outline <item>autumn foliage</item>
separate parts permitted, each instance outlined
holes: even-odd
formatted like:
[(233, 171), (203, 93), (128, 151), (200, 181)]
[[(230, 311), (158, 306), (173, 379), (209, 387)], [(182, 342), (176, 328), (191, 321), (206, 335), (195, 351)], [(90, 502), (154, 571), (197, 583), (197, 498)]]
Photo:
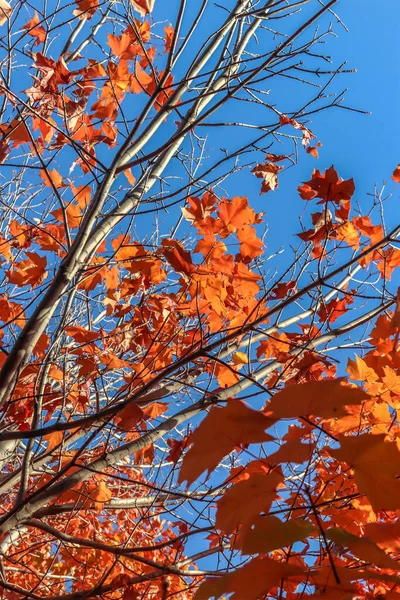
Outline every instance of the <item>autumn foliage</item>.
[[(0, 0), (1, 49), (0, 114), (1, 211), (0, 230), (0, 597), (8, 600), (167, 599), (400, 600), (400, 309), (398, 225), (384, 221), (380, 197), (369, 204), (356, 197), (356, 182), (322, 162), (286, 201), (302, 215), (295, 231), (286, 233), (282, 217), (279, 243), (286, 249), (283, 258), (268, 227), (268, 207), (287, 169), (298, 160), (317, 161), (321, 146), (306, 117), (336, 104), (319, 93), (296, 106), (266, 104), (263, 95), (271, 86), (278, 96), (282, 65), (299, 85), (321, 81), (314, 59), (299, 75), (299, 56), (307, 62), (310, 49), (324, 37), (316, 27), (338, 1), (318, 3), (281, 38), (264, 23), (277, 27), (305, 3), (230, 1), (224, 9), (202, 3), (158, 3), (153, 0), (59, 2), (56, 6)], [(331, 67), (324, 91), (344, 70)], [(395, 191), (400, 179), (400, 164), (389, 182)], [(246, 106), (250, 98), (253, 111), (235, 113), (235, 105)]]

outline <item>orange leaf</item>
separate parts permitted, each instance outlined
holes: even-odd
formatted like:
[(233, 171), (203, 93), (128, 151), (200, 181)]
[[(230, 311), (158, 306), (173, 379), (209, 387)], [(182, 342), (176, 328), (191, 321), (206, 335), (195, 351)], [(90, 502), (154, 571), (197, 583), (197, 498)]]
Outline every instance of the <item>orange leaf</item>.
[(348, 221), (338, 227), (334, 229), (335, 238), (339, 240), (343, 240), (345, 242), (352, 248), (358, 249), (360, 244), (360, 237), (359, 232), (354, 224)]
[(124, 172), (124, 174), (128, 181), (133, 187), (134, 183), (135, 185), (136, 179), (133, 175), (131, 171), (131, 169), (126, 169)]
[(226, 388), (237, 383), (240, 379), (240, 377), (232, 367), (227, 366), (217, 362), (215, 369), (215, 374), (217, 378), (219, 384), (222, 388)]
[(349, 359), (347, 366), (347, 372), (352, 380), (371, 382), (375, 382), (378, 377), (374, 370), (367, 365), (364, 360), (357, 356), (355, 356), (355, 361)]
[(385, 279), (390, 280), (393, 272), (396, 268), (400, 266), (400, 250), (390, 247), (380, 252), (380, 256), (384, 260), (380, 260), (377, 267), (381, 274), (382, 278), (387, 278)]
[(400, 563), (391, 558), (386, 553), (370, 540), (363, 537), (358, 537), (340, 528), (335, 527), (328, 529), (325, 533), (326, 537), (341, 547), (346, 547), (357, 557), (380, 568), (385, 568), (395, 570), (400, 570)]
[(155, 419), (161, 415), (168, 410), (168, 404), (158, 402), (154, 402), (150, 404), (149, 404), (144, 408), (143, 409), (143, 414), (145, 419)]
[(237, 236), (240, 242), (240, 253), (243, 259), (247, 260), (251, 260), (257, 256), (261, 255), (263, 252), (263, 244), (261, 240), (257, 237), (255, 229), (249, 225), (244, 225), (242, 228), (237, 230)]
[(82, 344), (89, 343), (96, 340), (99, 340), (100, 334), (94, 331), (89, 330), (81, 326), (66, 326), (64, 329), (65, 333), (74, 339), (78, 344)]
[(94, 508), (97, 510), (102, 510), (104, 506), (104, 503), (109, 501), (112, 497), (112, 493), (110, 489), (105, 485), (104, 481), (100, 481), (98, 485), (95, 489), (90, 495), (88, 499), (94, 502)]
[(20, 287), (23, 287), (30, 284), (32, 288), (41, 284), (47, 275), (46, 269), (47, 263), (46, 257), (41, 257), (36, 253), (30, 252), (26, 252), (28, 259), (13, 264), (12, 269), (7, 272), (9, 282), (15, 284)]
[(58, 188), (65, 187), (67, 186), (63, 182), (62, 176), (60, 175), (56, 169), (51, 170), (53, 171), (41, 169), (40, 172), (40, 176), (44, 182), (46, 186), (53, 188), (53, 187)]
[(135, 9), (139, 12), (141, 16), (146, 16), (146, 15), (151, 13), (153, 9), (155, 2), (155, 0), (130, 0), (133, 7)]
[(34, 45), (37, 45), (44, 42), (46, 37), (46, 32), (43, 26), (36, 27), (40, 21), (36, 10), (34, 17), (21, 28), (25, 29), (29, 29), (28, 34), (33, 37), (37, 38)]
[(245, 530), (249, 528), (261, 512), (268, 512), (277, 494), (277, 488), (285, 480), (280, 468), (269, 473), (250, 473), (249, 477), (236, 483), (226, 491), (222, 497), (218, 500), (217, 504), (216, 527), (226, 533), (233, 533), (239, 526), (243, 526)]
[(56, 447), (60, 445), (63, 439), (63, 432), (59, 431), (55, 431), (55, 432), (49, 434), (45, 436), (44, 435), (43, 441), (47, 441), (48, 443), (47, 448), (47, 452), (49, 452), (55, 448)]
[(284, 580), (295, 576), (296, 582), (304, 571), (301, 567), (286, 562), (279, 562), (267, 557), (262, 558), (256, 558), (233, 572), (218, 578), (210, 578), (205, 580), (200, 586), (195, 596), (194, 600), (210, 600), (211, 597), (219, 598), (223, 595), (233, 593), (230, 597), (231, 600), (258, 600), (265, 597), (270, 589), (278, 585), (284, 585)]
[(392, 327), (393, 327), (399, 330), (400, 328), (400, 286), (397, 291), (396, 306), (391, 322)]
[(144, 416), (141, 408), (135, 403), (131, 403), (121, 410), (118, 415), (120, 420), (119, 426), (125, 431), (129, 431), (137, 429), (137, 424), (142, 421)]
[(164, 52), (166, 53), (167, 52), (171, 49), (172, 41), (174, 33), (174, 29), (171, 23), (168, 27), (164, 27), (165, 39), (165, 48)]
[(400, 164), (398, 164), (398, 165), (395, 169), (392, 175), (392, 179), (396, 182), (399, 182), (400, 184)]
[(273, 465), (278, 463), (291, 462), (299, 464), (310, 460), (312, 453), (315, 448), (315, 443), (307, 444), (302, 444), (299, 439), (292, 439), (283, 444), (276, 452), (266, 457), (265, 460), (268, 464)]
[(395, 510), (400, 508), (400, 481), (398, 477), (400, 473), (400, 453), (396, 442), (385, 442), (385, 434), (365, 434), (353, 437), (339, 436), (340, 449), (328, 449), (329, 453), (336, 459), (346, 463), (353, 468), (355, 481), (361, 493), (365, 493), (374, 511), (385, 510)]
[(397, 554), (400, 552), (400, 520), (398, 520), (387, 522), (373, 522), (364, 524), (364, 530), (367, 537), (373, 541), (380, 547), (390, 552), (393, 552)]
[(72, 229), (79, 227), (80, 223), (82, 219), (82, 212), (79, 206), (75, 204), (71, 203), (62, 210), (61, 208), (55, 210), (51, 213), (54, 218), (60, 222), (64, 223), (64, 214), (69, 228)]
[(325, 379), (320, 381), (288, 386), (274, 395), (272, 399), (268, 402), (265, 409), (265, 413), (276, 419), (289, 418), (312, 415), (326, 418), (343, 417), (349, 413), (345, 410), (345, 406), (361, 404), (364, 401), (369, 399), (369, 395), (360, 388), (355, 386), (351, 387), (345, 385), (343, 379), (335, 379), (329, 380)]
[(87, 18), (89, 21), (97, 9), (99, 4), (99, 0), (74, 0), (78, 6), (72, 13), (80, 19)]
[(223, 225), (224, 229), (221, 233), (222, 237), (226, 237), (237, 230), (243, 228), (244, 225), (254, 224), (256, 220), (256, 216), (253, 210), (249, 206), (247, 198), (243, 197), (235, 197), (231, 200), (225, 199), (221, 201), (218, 215)]
[(351, 295), (346, 295), (343, 299), (339, 299), (335, 298), (326, 304), (323, 304), (317, 312), (320, 322), (324, 322), (328, 321), (331, 323), (335, 322), (338, 318), (346, 313), (348, 309), (348, 304), (353, 303), (353, 299)]
[(196, 197), (189, 197), (187, 201), (188, 206), (181, 208), (183, 214), (185, 218), (193, 223), (196, 223), (205, 219), (213, 212), (215, 208), (215, 204), (217, 200), (216, 196), (211, 192), (205, 192), (201, 199)]
[(187, 480), (189, 485), (205, 471), (212, 472), (222, 459), (235, 448), (243, 444), (260, 443), (274, 439), (264, 430), (272, 425), (272, 421), (260, 412), (252, 410), (239, 400), (230, 399), (223, 408), (212, 407), (209, 413), (190, 438), (191, 447), (184, 457), (179, 476), (179, 482)]
[(302, 519), (295, 519), (284, 522), (272, 515), (268, 516), (259, 517), (255, 520), (253, 529), (246, 531), (243, 535), (239, 535), (235, 543), (235, 547), (241, 550), (245, 554), (255, 554), (260, 553), (264, 554), (273, 550), (289, 546), (294, 543), (303, 540), (315, 530), (315, 526), (310, 521), (306, 521)]
[(321, 142), (317, 142), (317, 144), (313, 146), (309, 146), (306, 148), (306, 152), (315, 158), (319, 158), (318, 148), (323, 146), (322, 145)]
[(130, 81), (131, 89), (132, 93), (138, 94), (148, 89), (147, 87), (154, 83), (153, 76), (146, 73), (141, 67), (138, 61), (136, 61), (135, 66), (135, 75), (132, 75)]

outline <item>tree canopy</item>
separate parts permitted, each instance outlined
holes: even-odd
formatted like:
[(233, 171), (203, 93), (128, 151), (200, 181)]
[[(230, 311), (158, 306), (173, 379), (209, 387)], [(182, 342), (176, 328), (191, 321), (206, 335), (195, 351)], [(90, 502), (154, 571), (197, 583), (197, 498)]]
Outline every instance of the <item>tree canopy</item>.
[[(291, 167), (309, 155), (316, 161), (321, 143), (313, 129), (312, 116), (348, 106), (337, 83), (352, 72), (323, 54), (324, 40), (342, 26), (339, 7), (347, 0), (228, 0), (220, 5), (204, 0), (57, 0), (0, 0), (0, 280), (0, 597), (8, 600), (155, 599), (307, 600), (400, 600), (400, 421), (400, 292), (397, 268), (400, 264), (398, 211), (384, 212), (400, 182), (400, 166), (394, 158), (389, 189), (363, 199), (356, 196), (357, 182), (321, 161), (291, 194), (303, 203), (296, 233), (285, 235), (285, 213), (292, 205), (283, 206), (279, 234), (283, 251), (269, 247), (268, 202)], [(241, 192), (252, 181), (265, 203)]]

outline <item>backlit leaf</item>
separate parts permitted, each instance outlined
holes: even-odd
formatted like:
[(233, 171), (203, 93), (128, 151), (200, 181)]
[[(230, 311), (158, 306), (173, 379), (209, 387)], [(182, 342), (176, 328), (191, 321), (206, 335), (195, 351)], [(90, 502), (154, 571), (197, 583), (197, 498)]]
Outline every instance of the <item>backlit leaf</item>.
[(346, 416), (348, 412), (345, 407), (350, 405), (359, 404), (369, 399), (369, 395), (360, 388), (355, 386), (350, 387), (344, 383), (343, 379), (332, 379), (306, 383), (299, 385), (291, 385), (276, 393), (266, 406), (265, 413), (276, 419), (289, 418), (293, 418), (301, 416), (313, 415), (325, 418), (340, 417)]
[(228, 454), (235, 448), (243, 444), (260, 443), (273, 440), (271, 436), (264, 431), (272, 425), (272, 421), (257, 411), (252, 410), (239, 400), (230, 399), (224, 407), (212, 407), (209, 413), (190, 438), (191, 447), (185, 455), (179, 475), (179, 481), (186, 481), (190, 484), (205, 471), (211, 472), (219, 463)]

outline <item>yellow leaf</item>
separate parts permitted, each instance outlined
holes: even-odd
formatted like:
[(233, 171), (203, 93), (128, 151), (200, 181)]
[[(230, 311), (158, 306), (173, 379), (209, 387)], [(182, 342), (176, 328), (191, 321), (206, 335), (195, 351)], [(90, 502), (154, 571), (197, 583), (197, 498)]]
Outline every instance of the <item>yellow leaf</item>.
[(237, 366), (241, 365), (248, 364), (248, 357), (246, 353), (242, 352), (236, 352), (236, 353), (232, 355), (232, 360), (235, 366)]

